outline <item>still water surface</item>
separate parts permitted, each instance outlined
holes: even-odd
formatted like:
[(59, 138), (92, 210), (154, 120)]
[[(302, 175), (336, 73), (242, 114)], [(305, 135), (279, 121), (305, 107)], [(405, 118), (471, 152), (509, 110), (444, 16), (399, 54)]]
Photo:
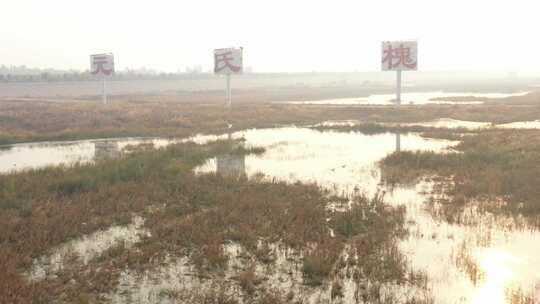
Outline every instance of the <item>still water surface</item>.
[(0, 173), (6, 173), (19, 171), (27, 169), (35, 169), (49, 166), (68, 165), (76, 163), (88, 163), (99, 159), (115, 157), (120, 155), (122, 150), (129, 145), (153, 144), (157, 148), (180, 141), (155, 138), (120, 138), (116, 139), (83, 140), (79, 141), (59, 142), (26, 143), (0, 147)]
[[(402, 93), (401, 98), (403, 104), (417, 105), (434, 104), (483, 104), (485, 98), (494, 99), (498, 99), (517, 96), (523, 96), (529, 93), (527, 92), (507, 93), (485, 93), (463, 92), (449, 92), (435, 91), (433, 92), (418, 92)], [(366, 97), (348, 98), (344, 98), (320, 100), (290, 101), (284, 103), (297, 104), (337, 105), (395, 105), (395, 94), (376, 94)], [(467, 101), (456, 101), (452, 99), (456, 97), (458, 98), (467, 97)]]

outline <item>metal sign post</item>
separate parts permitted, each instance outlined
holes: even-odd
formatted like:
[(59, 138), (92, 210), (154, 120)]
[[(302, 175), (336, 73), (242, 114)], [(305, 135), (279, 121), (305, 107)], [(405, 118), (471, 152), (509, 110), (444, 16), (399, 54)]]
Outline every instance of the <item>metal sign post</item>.
[(399, 70), (397, 72), (397, 82), (396, 97), (396, 101), (397, 105), (401, 105), (401, 83), (402, 77), (401, 77), (402, 72), (403, 71)]
[(241, 74), (243, 71), (243, 48), (226, 48), (222, 49), (214, 49), (214, 73), (217, 75), (226, 75), (226, 102), (227, 108), (231, 109), (232, 103), (231, 80), (231, 74)]
[(418, 45), (416, 41), (395, 41), (391, 42), (387, 41), (388, 42), (382, 42), (382, 58), (381, 65), (383, 71), (396, 71), (397, 73), (396, 104), (401, 105), (402, 75), (402, 71), (416, 71), (418, 66)]
[(102, 95), (103, 104), (105, 105), (107, 104), (107, 100), (106, 83), (106, 77), (103, 76), (103, 82), (102, 93), (103, 97)]
[(101, 76), (102, 80), (102, 98), (103, 104), (107, 104), (107, 91), (106, 78), (111, 77), (114, 73), (114, 56), (111, 52), (107, 54), (99, 54), (90, 56), (91, 66), (90, 70), (91, 74), (97, 76)]
[(226, 87), (227, 106), (230, 110), (232, 104), (231, 83), (231, 74), (227, 74), (226, 77), (226, 83), (227, 89)]

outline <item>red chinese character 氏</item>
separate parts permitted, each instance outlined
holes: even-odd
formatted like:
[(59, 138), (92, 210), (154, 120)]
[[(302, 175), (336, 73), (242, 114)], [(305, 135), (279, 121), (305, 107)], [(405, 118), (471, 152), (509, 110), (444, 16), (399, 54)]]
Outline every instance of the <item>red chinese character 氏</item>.
[(393, 69), (401, 66), (402, 65), (407, 68), (412, 69), (416, 69), (418, 63), (412, 60), (411, 56), (411, 52), (410, 47), (405, 47), (401, 43), (399, 47), (395, 48), (389, 43), (384, 51), (382, 64), (387, 63), (389, 69)]
[(227, 52), (218, 54), (215, 54), (215, 72), (217, 73), (227, 68), (228, 68), (235, 73), (240, 72), (241, 68), (240, 66), (236, 66), (231, 62), (234, 60), (232, 51)]

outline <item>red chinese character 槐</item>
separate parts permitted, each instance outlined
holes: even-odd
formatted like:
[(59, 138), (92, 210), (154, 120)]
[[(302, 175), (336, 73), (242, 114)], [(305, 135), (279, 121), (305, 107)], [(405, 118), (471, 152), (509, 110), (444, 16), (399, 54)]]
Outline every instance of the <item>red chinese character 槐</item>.
[(412, 60), (411, 56), (411, 52), (410, 47), (405, 47), (401, 43), (399, 47), (395, 48), (389, 43), (384, 51), (382, 64), (386, 63), (389, 69), (397, 68), (402, 65), (410, 69), (416, 69), (418, 63)]
[(236, 66), (231, 62), (234, 60), (232, 51), (227, 52), (218, 54), (215, 54), (215, 72), (217, 73), (227, 68), (228, 68), (235, 73), (240, 72), (241, 68), (240, 66)]

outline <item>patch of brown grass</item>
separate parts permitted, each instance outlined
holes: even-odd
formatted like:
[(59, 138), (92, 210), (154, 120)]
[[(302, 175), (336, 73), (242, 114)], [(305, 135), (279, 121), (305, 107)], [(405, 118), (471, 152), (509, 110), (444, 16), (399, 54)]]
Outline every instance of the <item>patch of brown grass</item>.
[[(233, 130), (267, 127), (285, 124), (311, 124), (326, 120), (356, 119), (367, 123), (378, 122), (390, 122), (401, 123), (427, 121), (443, 117), (473, 121), (490, 121), (494, 123), (534, 120), (540, 118), (540, 109), (537, 93), (518, 98), (524, 103), (516, 107), (514, 98), (503, 102), (495, 102), (484, 105), (436, 105), (391, 107), (371, 106), (342, 106), (296, 105), (246, 102), (236, 103), (232, 111), (225, 110), (223, 105), (217, 102), (204, 103), (204, 99), (216, 99), (214, 92), (204, 92), (185, 103), (183, 96), (127, 96), (105, 106), (96, 102), (67, 102), (15, 101), (3, 100), (0, 104), (0, 144), (30, 141), (78, 139), (113, 137), (138, 136), (181, 137), (202, 133), (226, 133), (228, 123), (233, 124)], [(260, 99), (262, 93), (258, 91), (246, 92), (245, 101)], [(288, 92), (287, 96), (295, 96), (293, 92)]]
[[(64, 273), (61, 279), (29, 283), (22, 273), (31, 266), (33, 259), (45, 254), (51, 249), (71, 239), (114, 225), (128, 223), (134, 213), (144, 214), (149, 206), (175, 201), (185, 215), (217, 202), (210, 197), (200, 199), (196, 198), (205, 194), (200, 182), (189, 170), (202, 163), (207, 158), (221, 152), (228, 143), (219, 142), (205, 146), (199, 146), (192, 143), (173, 146), (159, 151), (135, 153), (121, 159), (63, 168), (48, 168), (0, 176), (0, 222), (3, 228), (0, 232), (0, 265), (4, 271), (0, 281), (0, 298), (12, 303), (35, 303), (42, 298), (44, 303), (67, 293), (72, 295), (85, 290), (89, 292), (111, 288), (119, 273), (118, 265), (138, 263), (134, 258), (139, 255), (124, 255), (125, 249), (107, 251), (103, 261), (95, 261), (96, 268), (75, 269)], [(185, 167), (172, 166), (181, 159)], [(65, 284), (73, 277), (78, 285)], [(88, 280), (76, 279), (82, 276)], [(111, 260), (116, 262), (108, 264)]]

